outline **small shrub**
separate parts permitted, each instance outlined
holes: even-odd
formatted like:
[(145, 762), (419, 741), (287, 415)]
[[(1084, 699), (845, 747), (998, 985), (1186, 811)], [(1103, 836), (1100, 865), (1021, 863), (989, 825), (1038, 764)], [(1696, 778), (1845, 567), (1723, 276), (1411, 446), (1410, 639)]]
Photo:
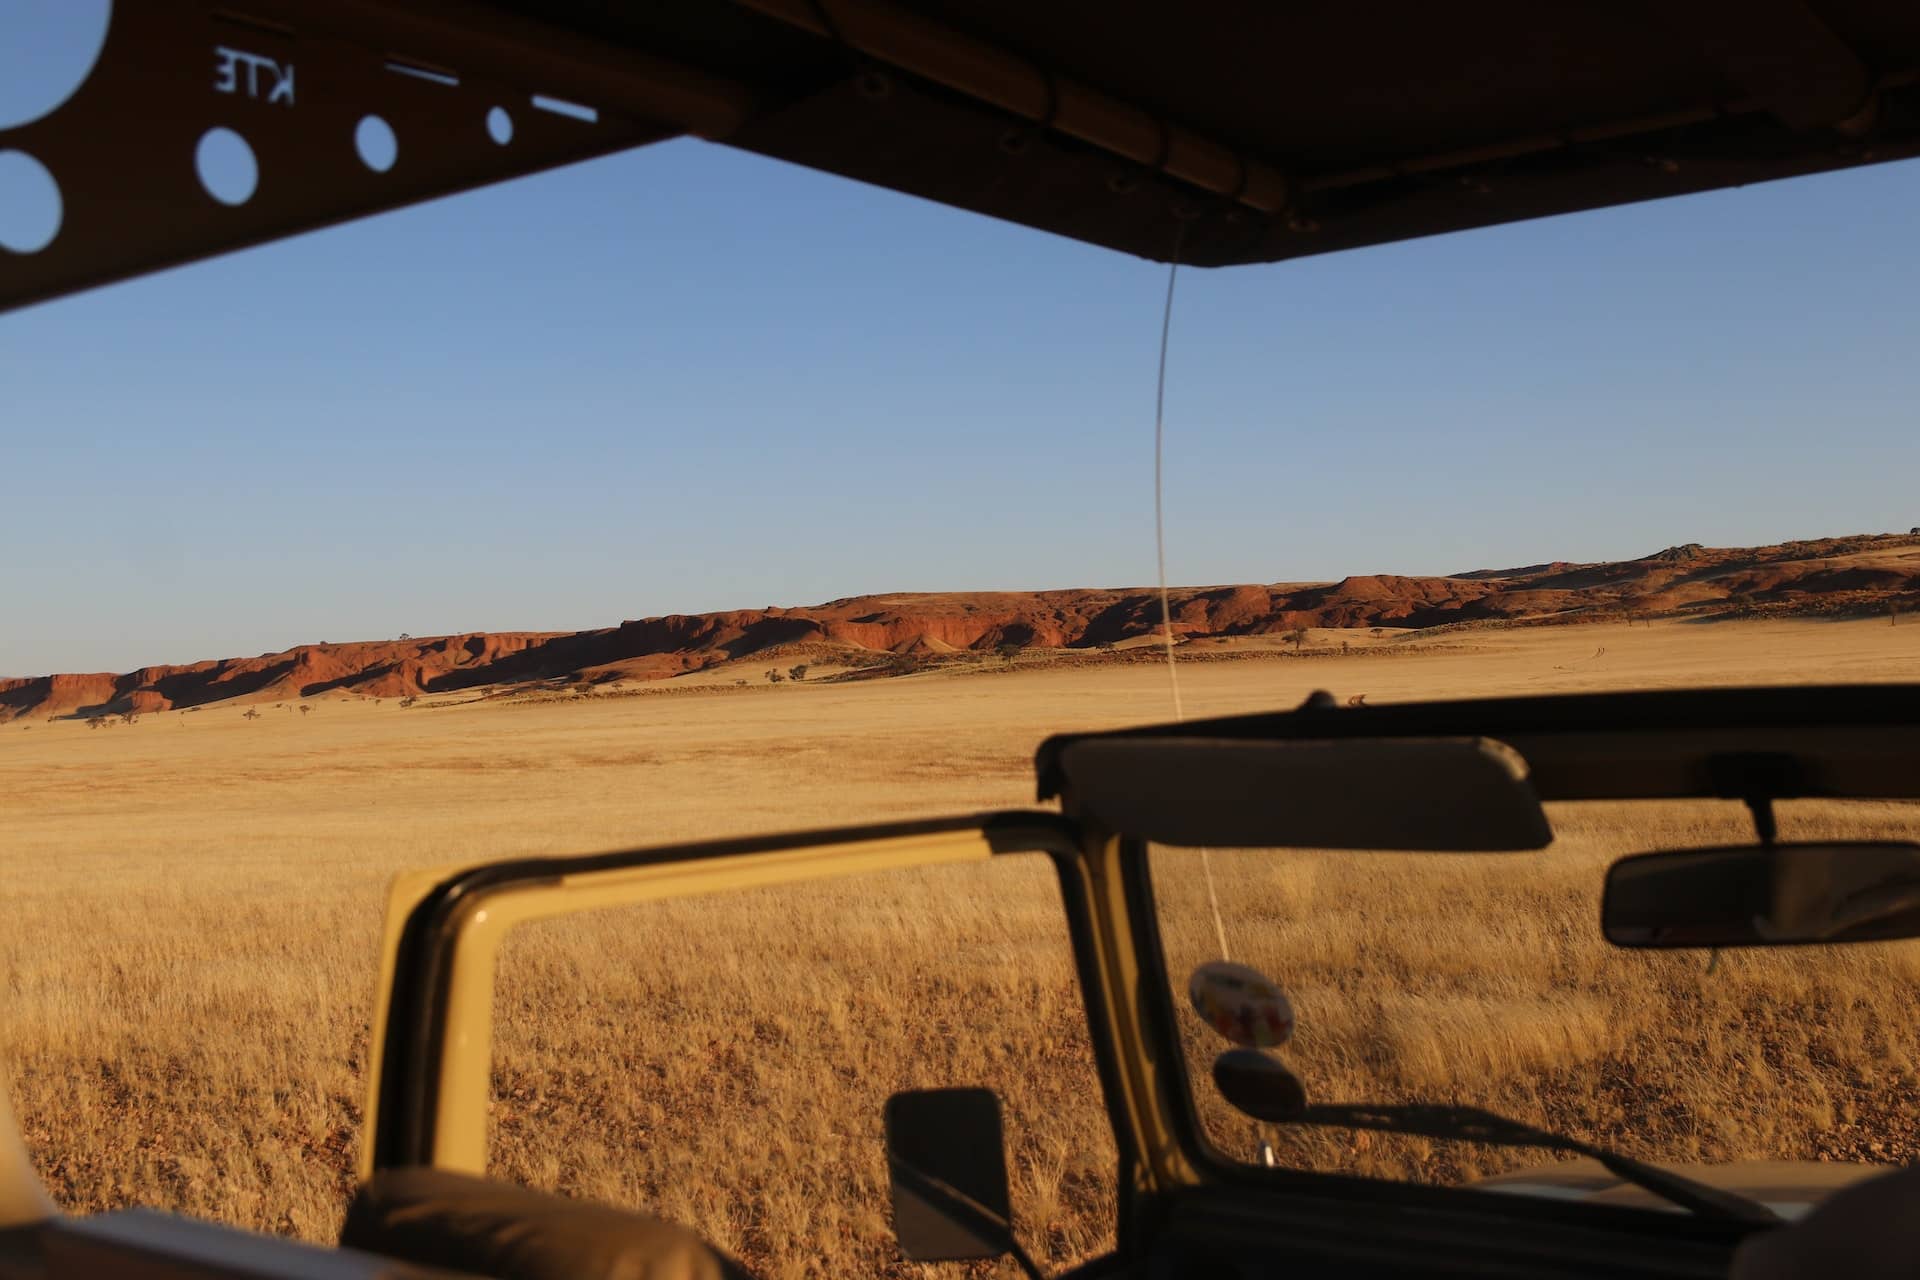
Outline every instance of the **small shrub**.
[(795, 682), (803, 682), (809, 669), (808, 664), (800, 663), (790, 668), (787, 673), (789, 679)]

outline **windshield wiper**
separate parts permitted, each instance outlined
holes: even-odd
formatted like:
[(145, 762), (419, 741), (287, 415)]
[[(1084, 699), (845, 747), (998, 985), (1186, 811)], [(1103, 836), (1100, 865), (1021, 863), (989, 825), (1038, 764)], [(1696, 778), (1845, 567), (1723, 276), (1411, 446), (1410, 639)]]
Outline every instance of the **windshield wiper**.
[(1534, 1147), (1567, 1151), (1591, 1158), (1622, 1179), (1695, 1213), (1753, 1225), (1776, 1226), (1785, 1219), (1762, 1203), (1579, 1140), (1547, 1131), (1474, 1107), (1439, 1104), (1378, 1105), (1366, 1104), (1308, 1105), (1286, 1119), (1286, 1123), (1383, 1131), (1446, 1139), (1470, 1140), (1493, 1145)]

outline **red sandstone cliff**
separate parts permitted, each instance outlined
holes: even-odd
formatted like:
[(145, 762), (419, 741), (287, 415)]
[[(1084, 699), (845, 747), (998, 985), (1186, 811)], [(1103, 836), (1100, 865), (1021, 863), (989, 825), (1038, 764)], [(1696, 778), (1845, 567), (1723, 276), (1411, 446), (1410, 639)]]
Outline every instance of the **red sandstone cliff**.
[[(931, 653), (1021, 647), (1088, 648), (1150, 634), (1161, 624), (1158, 595), (1146, 589), (1041, 592), (896, 594), (850, 598), (816, 606), (649, 618), (602, 630), (568, 633), (507, 632), (306, 646), (254, 657), (145, 668), (125, 674), (69, 674), (0, 680), (0, 720), (181, 709), (226, 700), (289, 700), (335, 693), (387, 697), (552, 679), (664, 679), (793, 644), (832, 646), (857, 659), (858, 653)], [(1575, 621), (1638, 614), (1861, 610), (1920, 595), (1920, 536), (1862, 536), (1744, 549), (1675, 547), (1635, 561), (1588, 564), (1553, 563), (1440, 577), (1352, 576), (1335, 583), (1226, 586), (1176, 589), (1171, 598), (1174, 631), (1189, 638), (1278, 634), (1299, 626), (1426, 628), (1460, 622), (1525, 619)]]

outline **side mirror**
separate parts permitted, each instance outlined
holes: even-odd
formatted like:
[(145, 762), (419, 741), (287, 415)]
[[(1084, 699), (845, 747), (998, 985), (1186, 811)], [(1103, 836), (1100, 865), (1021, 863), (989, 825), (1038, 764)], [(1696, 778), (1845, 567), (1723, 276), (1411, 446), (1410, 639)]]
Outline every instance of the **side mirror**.
[(1012, 1252), (1031, 1276), (1039, 1273), (1014, 1239), (999, 1100), (993, 1090), (974, 1087), (899, 1092), (887, 1101), (884, 1118), (895, 1232), (901, 1254), (912, 1261), (949, 1261), (996, 1258)]
[(1863, 842), (1742, 846), (1657, 853), (1622, 859), (1609, 869), (1602, 909), (1602, 930), (1609, 941), (1621, 947), (1664, 948), (1782, 945), (1876, 941), (1920, 937), (1920, 844)]

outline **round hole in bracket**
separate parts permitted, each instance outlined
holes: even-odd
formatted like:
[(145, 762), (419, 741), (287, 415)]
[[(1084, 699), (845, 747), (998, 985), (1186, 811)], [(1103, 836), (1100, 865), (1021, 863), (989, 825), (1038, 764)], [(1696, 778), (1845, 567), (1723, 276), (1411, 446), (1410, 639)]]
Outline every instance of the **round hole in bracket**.
[(0, 150), (0, 250), (20, 254), (34, 254), (45, 248), (58, 235), (63, 219), (63, 205), (59, 185), (41, 162), (24, 152), (16, 150)]
[(504, 146), (511, 142), (514, 132), (514, 123), (511, 115), (503, 107), (495, 106), (489, 110), (486, 120), (488, 134), (496, 144)]
[(0, 0), (0, 29), (10, 50), (4, 75), (0, 77), (0, 130), (22, 126), (44, 117), (63, 105), (90, 77), (105, 42), (112, 15), (112, 0)]
[(206, 130), (197, 144), (195, 156), (196, 170), (204, 189), (216, 200), (231, 207), (243, 205), (256, 193), (259, 178), (258, 165), (251, 147), (240, 134), (222, 125)]
[(397, 138), (391, 126), (381, 116), (369, 114), (360, 120), (355, 131), (356, 148), (363, 163), (372, 171), (384, 173), (392, 169), (397, 160), (398, 148)]

